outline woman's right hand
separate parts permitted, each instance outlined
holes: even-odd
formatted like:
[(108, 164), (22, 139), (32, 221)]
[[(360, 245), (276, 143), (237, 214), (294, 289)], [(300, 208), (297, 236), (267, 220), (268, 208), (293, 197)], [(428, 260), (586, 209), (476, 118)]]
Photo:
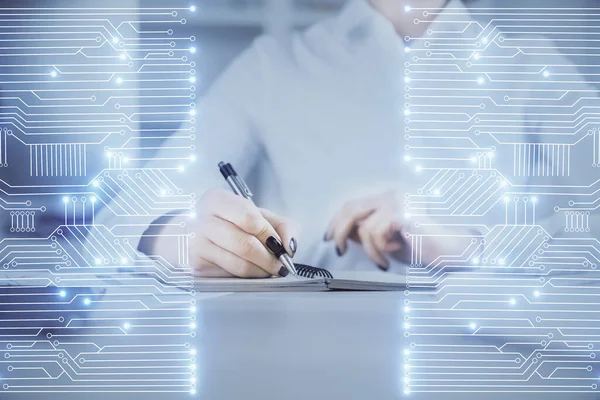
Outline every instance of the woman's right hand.
[(195, 234), (195, 238), (190, 238), (189, 255), (197, 276), (206, 277), (225, 277), (264, 278), (277, 275), (287, 276), (287, 270), (265, 246), (266, 241), (271, 235), (281, 242), (289, 255), (293, 257), (297, 249), (294, 229), (289, 221), (267, 210), (258, 208), (251, 202), (224, 189), (211, 189), (202, 196), (198, 204), (198, 215), (196, 219), (187, 222)]

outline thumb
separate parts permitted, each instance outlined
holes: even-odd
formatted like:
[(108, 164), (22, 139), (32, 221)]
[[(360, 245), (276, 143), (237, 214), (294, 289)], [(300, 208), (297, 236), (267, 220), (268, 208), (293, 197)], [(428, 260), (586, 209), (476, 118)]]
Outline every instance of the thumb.
[(289, 256), (293, 257), (297, 250), (298, 245), (296, 237), (297, 237), (297, 231), (294, 225), (290, 220), (275, 214), (268, 210), (260, 208), (260, 210), (263, 216), (271, 225), (275, 230), (279, 236), (279, 238)]

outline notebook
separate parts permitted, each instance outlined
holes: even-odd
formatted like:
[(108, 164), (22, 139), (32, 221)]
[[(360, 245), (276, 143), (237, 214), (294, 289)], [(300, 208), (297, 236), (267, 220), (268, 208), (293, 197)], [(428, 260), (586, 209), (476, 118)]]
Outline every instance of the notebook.
[[(407, 288), (405, 275), (401, 275), (375, 271), (345, 271), (335, 272), (335, 276), (327, 270), (304, 265), (296, 264), (299, 276), (275, 277), (263, 279), (215, 278), (196, 278), (194, 288), (198, 292), (265, 292), (288, 291), (326, 291), (333, 290), (356, 291), (401, 291)], [(431, 289), (435, 289), (432, 285)]]

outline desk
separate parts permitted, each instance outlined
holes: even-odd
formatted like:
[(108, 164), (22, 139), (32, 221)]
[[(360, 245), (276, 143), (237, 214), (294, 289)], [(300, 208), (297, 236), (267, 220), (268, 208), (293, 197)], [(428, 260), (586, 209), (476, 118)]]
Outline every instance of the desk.
[[(339, 399), (348, 400), (402, 399), (403, 358), (402, 354), (405, 344), (402, 325), (402, 296), (399, 292), (373, 293), (325, 292), (321, 293), (243, 293), (227, 294), (203, 299), (198, 294), (197, 379), (197, 395), (183, 394), (97, 394), (93, 395), (63, 394), (43, 397), (63, 400), (88, 399), (167, 399), (171, 400), (196, 398), (210, 400), (254, 399), (261, 400)], [(425, 399), (593, 399), (593, 395), (577, 394), (550, 395), (546, 394), (425, 394), (413, 393), (408, 398)], [(40, 395), (12, 394), (9, 399), (40, 399)]]

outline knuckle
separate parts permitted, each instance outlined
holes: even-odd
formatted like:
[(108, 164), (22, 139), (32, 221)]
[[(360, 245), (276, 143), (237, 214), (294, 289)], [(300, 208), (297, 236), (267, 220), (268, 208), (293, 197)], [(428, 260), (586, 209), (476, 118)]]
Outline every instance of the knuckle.
[(238, 241), (237, 246), (237, 252), (241, 257), (245, 259), (249, 258), (252, 253), (253, 253), (254, 247), (254, 243), (250, 240), (247, 238), (243, 238)]
[(265, 237), (268, 233), (270, 229), (269, 225), (263, 220), (259, 221), (257, 221), (257, 229), (256, 236), (261, 237)]
[(244, 206), (240, 211), (241, 216), (240, 217), (240, 222), (243, 228), (245, 228), (250, 231), (254, 231), (259, 229), (262, 219), (263, 219), (257, 209), (250, 204)]
[(283, 230), (287, 231), (293, 228), (293, 224), (291, 220), (284, 218), (279, 219), (277, 222), (273, 227), (277, 230)]

